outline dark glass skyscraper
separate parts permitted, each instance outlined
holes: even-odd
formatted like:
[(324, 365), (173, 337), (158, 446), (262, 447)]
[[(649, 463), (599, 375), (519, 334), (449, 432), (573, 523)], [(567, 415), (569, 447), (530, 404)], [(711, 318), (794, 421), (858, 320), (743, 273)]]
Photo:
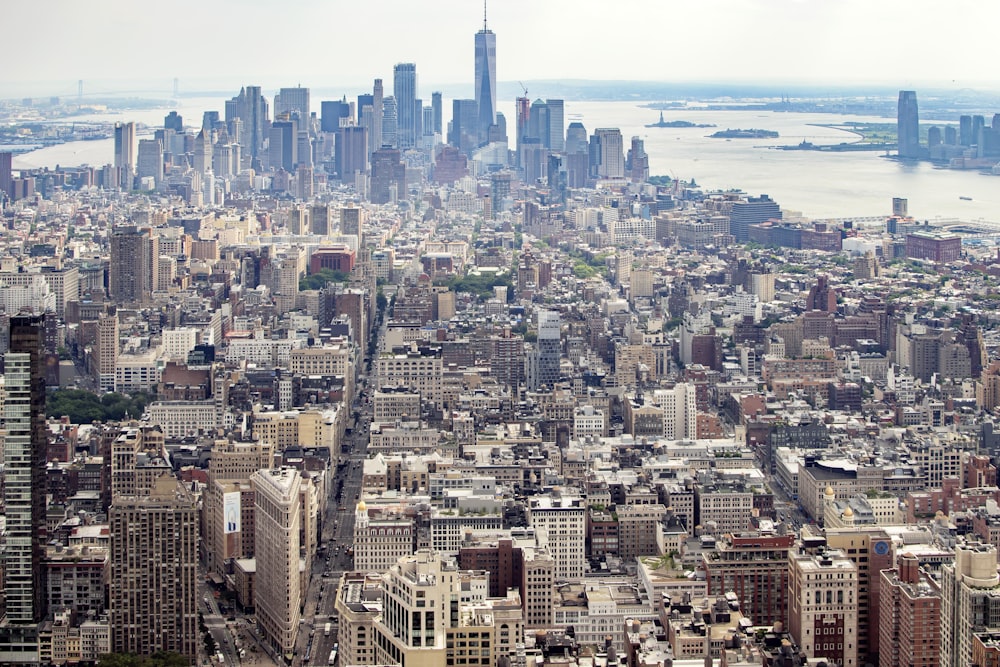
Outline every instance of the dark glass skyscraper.
[(496, 36), (487, 26), (484, 3), (484, 18), (483, 29), (475, 34), (475, 98), (478, 116), (479, 132), (481, 137), (486, 138), (490, 126), (496, 122), (497, 103), (496, 98)]
[(899, 92), (897, 115), (898, 156), (902, 158), (920, 158), (919, 124), (916, 92), (903, 90)]
[(400, 63), (394, 66), (394, 96), (396, 101), (398, 144), (400, 149), (412, 148), (415, 144), (417, 134), (416, 129), (417, 125), (416, 121), (417, 115), (420, 111), (417, 107), (417, 82), (416, 67), (414, 63)]
[(37, 651), (37, 626), (46, 616), (46, 589), (42, 564), (46, 541), (46, 455), (47, 451), (46, 400), (44, 373), (44, 316), (16, 316), (10, 318), (9, 351), (2, 357), (6, 396), (0, 423), (6, 432), (4, 485), (3, 494), (6, 521), (4, 583), (6, 612), (0, 627), (0, 662), (7, 664), (36, 661), (26, 657)]

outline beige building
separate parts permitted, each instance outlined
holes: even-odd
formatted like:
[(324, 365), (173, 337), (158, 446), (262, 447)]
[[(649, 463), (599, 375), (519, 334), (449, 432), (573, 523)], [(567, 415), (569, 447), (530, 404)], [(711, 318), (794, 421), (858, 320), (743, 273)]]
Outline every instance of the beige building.
[(416, 351), (405, 354), (383, 355), (377, 361), (378, 388), (389, 386), (399, 387), (404, 386), (420, 394), (422, 400), (436, 403), (442, 400), (443, 384), (443, 364), (440, 356), (425, 356)]
[(134, 423), (124, 428), (111, 444), (111, 473), (112, 499), (118, 496), (146, 495), (163, 472), (173, 473), (167, 461), (164, 433), (158, 426), (140, 426)]
[(789, 632), (809, 659), (824, 659), (845, 667), (858, 667), (858, 613), (857, 608), (858, 574), (855, 564), (841, 552), (833, 550), (820, 554), (798, 553), (793, 550), (789, 552)]
[(510, 658), (522, 636), (521, 603), (516, 594), (503, 600), (488, 600), (489, 574), (483, 571), (459, 570), (453, 561), (443, 561), (428, 549), (400, 559), (383, 578), (382, 615), (374, 621), (375, 665), (404, 664), (408, 667), (438, 667), (442, 665), (465, 665), (473, 667), (493, 667), (501, 656)]
[(339, 620), (338, 630), (339, 660), (342, 665), (374, 665), (376, 652), (374, 632), (375, 619), (382, 613), (382, 578), (380, 574), (356, 571), (344, 573), (340, 580), (335, 607)]
[(419, 419), (421, 413), (420, 394), (412, 391), (405, 387), (397, 388), (385, 387), (375, 393), (373, 399), (373, 421), (377, 423), (394, 423), (400, 420), (407, 421)]
[(177, 652), (193, 660), (197, 659), (199, 639), (197, 628), (197, 604), (198, 520), (195, 500), (185, 486), (168, 474), (160, 478), (147, 496), (123, 496), (115, 498), (110, 510), (111, 545), (110, 608), (113, 652), (147, 655), (160, 650)]
[(538, 530), (544, 530), (547, 534), (547, 547), (555, 562), (555, 580), (574, 581), (583, 577), (585, 558), (586, 508), (583, 499), (576, 497), (563, 497), (537, 496), (529, 499), (528, 512), (529, 525)]
[(288, 468), (257, 471), (251, 478), (255, 493), (255, 549), (257, 569), (255, 584), (255, 607), (262, 637), (278, 653), (290, 656), (294, 654), (301, 610), (300, 538), (301, 522), (301, 478), (297, 470)]
[(1000, 615), (1000, 578), (997, 571), (997, 549), (993, 545), (972, 543), (956, 545), (954, 562), (943, 565), (941, 569), (940, 664), (944, 667), (964, 667), (972, 663), (973, 634), (978, 630), (998, 627), (997, 619)]
[(103, 391), (114, 391), (116, 362), (119, 354), (119, 322), (117, 314), (112, 314), (101, 317), (98, 321), (97, 339), (94, 350), (95, 354), (96, 372), (99, 388)]
[(360, 572), (372, 572), (379, 573), (387, 571), (402, 557), (414, 553), (416, 540), (413, 519), (401, 516), (389, 516), (371, 519), (366, 503), (362, 500), (357, 506), (354, 528), (354, 569)]

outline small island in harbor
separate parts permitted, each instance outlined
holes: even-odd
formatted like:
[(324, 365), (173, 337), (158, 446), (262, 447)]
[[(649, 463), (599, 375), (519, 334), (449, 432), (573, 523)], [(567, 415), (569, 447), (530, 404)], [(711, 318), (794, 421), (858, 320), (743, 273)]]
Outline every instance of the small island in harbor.
[(661, 111), (658, 122), (645, 125), (648, 128), (706, 128), (717, 127), (713, 124), (699, 124), (688, 121), (681, 120), (665, 121)]
[(749, 138), (753, 139), (774, 138), (779, 138), (779, 132), (760, 129), (728, 129), (716, 132), (708, 136), (711, 138), (724, 138), (728, 139), (737, 138)]

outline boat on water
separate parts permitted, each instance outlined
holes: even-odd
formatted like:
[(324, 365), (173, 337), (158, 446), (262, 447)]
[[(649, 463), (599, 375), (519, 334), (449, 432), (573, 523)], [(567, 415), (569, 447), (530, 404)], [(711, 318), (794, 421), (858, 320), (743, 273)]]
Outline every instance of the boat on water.
[(968, 201), (972, 201), (972, 197), (966, 196), (959, 196), (960, 201), (961, 200)]

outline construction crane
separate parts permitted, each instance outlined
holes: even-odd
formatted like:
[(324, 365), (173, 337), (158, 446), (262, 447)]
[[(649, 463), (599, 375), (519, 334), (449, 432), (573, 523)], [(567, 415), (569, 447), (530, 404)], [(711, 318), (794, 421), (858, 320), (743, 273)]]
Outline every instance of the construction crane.
[(528, 98), (528, 90), (524, 84), (520, 81), (518, 81), (518, 82), (520, 86), (523, 90), (523, 96), (524, 98)]

